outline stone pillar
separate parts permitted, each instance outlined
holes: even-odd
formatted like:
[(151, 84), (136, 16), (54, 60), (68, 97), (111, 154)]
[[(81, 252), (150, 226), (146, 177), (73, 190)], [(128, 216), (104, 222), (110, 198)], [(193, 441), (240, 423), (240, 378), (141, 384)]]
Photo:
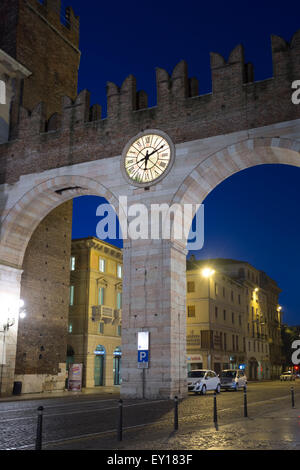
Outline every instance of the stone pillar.
[[(133, 398), (171, 398), (176, 395), (182, 397), (187, 394), (186, 335), (186, 308), (185, 304), (186, 286), (186, 249), (178, 243), (167, 240), (133, 240), (130, 247), (124, 246), (123, 253), (124, 278), (123, 289), (122, 332), (122, 375), (121, 396)], [(137, 357), (137, 335), (138, 331), (150, 331), (149, 368), (144, 371), (138, 368)]]
[[(3, 396), (12, 394), (15, 370), (16, 350), (18, 325), (20, 290), (20, 286), (22, 270), (4, 265), (0, 263), (0, 349), (0, 394)], [(3, 330), (3, 325), (7, 323), (8, 320), (15, 323), (4, 333)]]

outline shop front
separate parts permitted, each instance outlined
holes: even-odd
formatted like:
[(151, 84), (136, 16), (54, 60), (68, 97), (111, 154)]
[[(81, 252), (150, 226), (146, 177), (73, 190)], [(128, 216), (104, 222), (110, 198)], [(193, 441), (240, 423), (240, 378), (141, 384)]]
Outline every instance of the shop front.
[(201, 369), (203, 369), (203, 356), (200, 354), (197, 354), (193, 355), (188, 355), (187, 358), (187, 368), (188, 372), (192, 370)]

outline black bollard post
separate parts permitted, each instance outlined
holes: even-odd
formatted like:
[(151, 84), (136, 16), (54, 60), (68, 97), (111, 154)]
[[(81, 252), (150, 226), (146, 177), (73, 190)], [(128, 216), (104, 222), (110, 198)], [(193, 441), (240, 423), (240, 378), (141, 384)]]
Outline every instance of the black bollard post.
[(217, 408), (217, 396), (215, 391), (214, 393), (214, 422), (216, 430), (218, 430), (218, 425)]
[(292, 408), (295, 408), (295, 404), (294, 393), (294, 389), (295, 388), (291, 387), (291, 392), (292, 404)]
[(121, 398), (119, 401), (119, 407), (118, 424), (118, 437), (117, 435), (118, 441), (122, 441), (122, 437), (123, 419), (123, 402)]
[(244, 389), (244, 417), (248, 417), (247, 406), (247, 387), (245, 384)]
[(177, 431), (178, 429), (178, 398), (176, 395), (174, 398), (174, 430)]
[(40, 406), (37, 411), (38, 411), (37, 429), (36, 440), (35, 450), (42, 450), (42, 433), (43, 415), (43, 410), (44, 410), (43, 406)]

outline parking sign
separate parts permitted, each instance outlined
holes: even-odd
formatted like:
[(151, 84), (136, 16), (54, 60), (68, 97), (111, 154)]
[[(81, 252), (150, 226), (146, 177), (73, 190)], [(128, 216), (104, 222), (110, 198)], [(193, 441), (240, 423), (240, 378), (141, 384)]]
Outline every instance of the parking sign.
[(138, 368), (148, 368), (149, 360), (149, 351), (147, 350), (139, 350), (138, 353)]

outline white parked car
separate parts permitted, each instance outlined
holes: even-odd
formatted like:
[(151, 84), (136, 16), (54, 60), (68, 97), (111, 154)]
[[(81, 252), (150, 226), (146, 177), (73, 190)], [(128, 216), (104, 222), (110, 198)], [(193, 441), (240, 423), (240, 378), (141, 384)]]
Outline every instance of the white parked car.
[(222, 371), (220, 376), (221, 384), (221, 388), (227, 390), (233, 390), (238, 391), (238, 389), (244, 387), (247, 383), (247, 378), (243, 370), (237, 369), (228, 369)]
[(291, 381), (296, 379), (296, 375), (291, 371), (288, 371), (284, 372), (284, 373), (280, 375), (280, 381)]
[(198, 369), (199, 370), (193, 370), (188, 372), (188, 390), (197, 393), (201, 393), (203, 396), (208, 391), (213, 390), (220, 394), (221, 387), (220, 383), (220, 379), (214, 371)]

